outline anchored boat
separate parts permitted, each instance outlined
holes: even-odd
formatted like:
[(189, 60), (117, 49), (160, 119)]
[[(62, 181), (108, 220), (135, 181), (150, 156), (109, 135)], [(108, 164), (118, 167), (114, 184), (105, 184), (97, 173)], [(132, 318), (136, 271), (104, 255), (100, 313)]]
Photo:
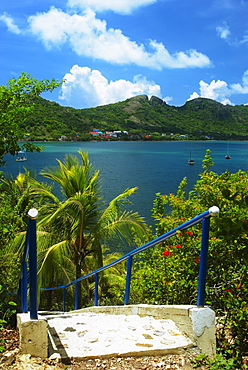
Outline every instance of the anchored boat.
[(26, 153), (23, 151), (19, 151), (16, 153), (17, 155), (16, 161), (18, 162), (22, 162), (27, 160)]
[(190, 147), (190, 156), (188, 162), (189, 165), (194, 165), (195, 163), (194, 159), (192, 157), (192, 151)]

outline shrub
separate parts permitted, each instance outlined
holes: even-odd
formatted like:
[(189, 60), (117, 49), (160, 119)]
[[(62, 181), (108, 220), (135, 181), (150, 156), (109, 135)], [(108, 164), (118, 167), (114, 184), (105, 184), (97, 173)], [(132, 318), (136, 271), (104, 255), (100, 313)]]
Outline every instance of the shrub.
[[(248, 173), (243, 171), (232, 174), (227, 171), (221, 174), (213, 173), (210, 169), (212, 162), (208, 151), (204, 164), (205, 171), (201, 174), (192, 191), (186, 196), (187, 179), (183, 179), (176, 194), (163, 195), (157, 194), (154, 203), (153, 216), (156, 223), (156, 237), (194, 217), (214, 205), (220, 207), (220, 216), (211, 219), (211, 225), (209, 241), (208, 269), (206, 287), (206, 304), (210, 305), (222, 319), (222, 330), (218, 332), (218, 345), (226, 357), (234, 359), (236, 366), (241, 366), (243, 357), (248, 351), (248, 275), (247, 271), (248, 257), (248, 209)], [(152, 250), (148, 250), (138, 257), (132, 280), (132, 302), (167, 304), (195, 304), (197, 295), (197, 284), (201, 237), (201, 225), (199, 224), (190, 229), (184, 231), (169, 239)], [(169, 214), (165, 214), (165, 207), (172, 209)]]

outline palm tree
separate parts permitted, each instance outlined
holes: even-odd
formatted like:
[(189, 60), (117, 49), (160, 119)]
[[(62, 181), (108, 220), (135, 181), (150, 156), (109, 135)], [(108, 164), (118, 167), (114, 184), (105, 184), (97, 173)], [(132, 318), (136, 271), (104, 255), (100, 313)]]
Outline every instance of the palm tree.
[[(23, 255), (24, 247), (26, 241), (27, 221), (28, 217), (27, 214), (29, 209), (33, 207), (38, 207), (38, 205), (32, 194), (32, 189), (33, 185), (36, 181), (30, 171), (25, 169), (24, 173), (19, 173), (15, 178), (9, 174), (1, 177), (0, 182), (1, 191), (0, 192), (0, 210), (1, 232), (0, 245), (1, 261), (0, 266), (2, 282), (8, 286), (7, 290), (18, 291), (18, 282), (20, 278), (21, 268), (21, 260)], [(11, 284), (12, 289), (11, 290), (8, 284)]]
[[(38, 195), (44, 200), (39, 213), (38, 229), (43, 238), (39, 238), (41, 265), (40, 273), (41, 281), (45, 279), (48, 281), (50, 276), (59, 271), (68, 281), (71, 276), (72, 268), (74, 271), (74, 277), (78, 278), (87, 273), (86, 256), (93, 255), (95, 263), (95, 268), (102, 266), (102, 249), (105, 243), (111, 242), (122, 243), (133, 243), (136, 237), (144, 241), (149, 230), (143, 218), (137, 212), (127, 211), (123, 208), (129, 197), (137, 188), (127, 189), (111, 201), (104, 210), (100, 189), (99, 171), (94, 169), (90, 162), (87, 152), (78, 151), (79, 157), (67, 154), (64, 163), (58, 160), (59, 166), (43, 170), (41, 174), (59, 185), (63, 199), (58, 198), (47, 186), (33, 186), (33, 195)], [(79, 296), (79, 308), (82, 302), (82, 292), (80, 283)]]
[[(34, 200), (31, 194), (31, 182), (30, 180), (34, 178), (34, 174), (31, 174), (30, 171), (25, 169), (24, 173), (19, 173), (15, 179), (12, 175), (8, 175), (0, 179), (1, 188), (0, 197), (3, 200), (8, 200), (11, 206), (17, 217), (19, 217), (19, 222), (18, 227), (25, 229), (27, 220), (27, 213), (30, 208), (34, 205)], [(23, 221), (21, 227), (21, 221)]]

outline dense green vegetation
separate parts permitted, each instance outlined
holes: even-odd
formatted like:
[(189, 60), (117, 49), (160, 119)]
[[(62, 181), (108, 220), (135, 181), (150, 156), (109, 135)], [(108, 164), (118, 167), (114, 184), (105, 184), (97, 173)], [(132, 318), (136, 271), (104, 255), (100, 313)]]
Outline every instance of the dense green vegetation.
[[(64, 283), (78, 275), (92, 270), (108, 260), (115, 259), (115, 255), (105, 253), (109, 240), (114, 240), (116, 247), (125, 241), (135, 238), (137, 246), (142, 244), (148, 239), (152, 238), (151, 232), (137, 213), (127, 212), (123, 207), (127, 198), (135, 189), (129, 189), (111, 202), (107, 207), (102, 207), (98, 184), (98, 172), (92, 169), (86, 153), (81, 153), (81, 161), (73, 156), (67, 156), (64, 162), (59, 162), (57, 167), (42, 171), (44, 176), (59, 183), (64, 197), (61, 201), (53, 194), (51, 185), (38, 182), (27, 172), (11, 179), (2, 178), (1, 183), (0, 212), (2, 236), (0, 240), (1, 245), (0, 272), (1, 289), (0, 294), (0, 320), (13, 314), (12, 304), (18, 300), (12, 292), (17, 289), (27, 221), (26, 213), (29, 208), (34, 206), (39, 210), (38, 235), (39, 280), (43, 287)], [(218, 357), (217, 361), (228, 369), (245, 369), (244, 358), (248, 351), (248, 276), (247, 272), (248, 254), (248, 237), (247, 233), (248, 221), (248, 173), (243, 171), (232, 174), (228, 172), (217, 174), (211, 171), (212, 160), (209, 149), (203, 161), (203, 171), (191, 192), (186, 196), (187, 179), (183, 179), (176, 194), (163, 195), (157, 194), (154, 204), (153, 214), (156, 224), (156, 237), (204, 211), (213, 205), (217, 205), (221, 211), (220, 216), (211, 220), (206, 298), (206, 303), (215, 309), (221, 329), (218, 330), (217, 345), (218, 351), (225, 357)], [(154, 248), (147, 250), (135, 258), (131, 288), (131, 303), (170, 304), (196, 304), (201, 228), (199, 224), (186, 231), (181, 232)], [(100, 304), (123, 304), (123, 297), (125, 282), (125, 270), (123, 264), (100, 276)], [(62, 298), (58, 292), (53, 293), (49, 291), (41, 294), (40, 308), (61, 309)], [(92, 305), (93, 280), (82, 285), (81, 297), (83, 305)], [(73, 308), (73, 290), (68, 295), (68, 306)], [(204, 358), (199, 358), (196, 363), (210, 363)], [(165, 212), (169, 204), (171, 212)], [(78, 262), (81, 271), (76, 271)]]
[[(129, 197), (136, 189), (127, 189), (106, 206), (102, 202), (98, 172), (92, 168), (87, 153), (80, 153), (80, 159), (68, 155), (63, 163), (58, 160), (58, 167), (43, 170), (42, 175), (60, 185), (62, 200), (55, 196), (52, 186), (37, 181), (30, 172), (20, 173), (15, 179), (1, 176), (0, 183), (0, 326), (13, 318), (18, 300), (16, 294), (27, 227), (27, 210), (35, 206), (39, 211), (38, 232), (38, 244), (39, 282), (44, 287), (49, 285), (60, 284), (91, 270), (116, 257), (114, 254), (106, 254), (110, 240), (117, 248), (121, 243), (135, 239), (137, 246), (152, 238), (151, 230), (137, 213), (127, 212), (124, 207)], [(247, 138), (248, 106), (224, 106), (208, 99), (196, 99), (179, 108), (169, 106), (156, 97), (139, 96), (116, 104), (84, 110), (63, 107), (35, 96), (43, 91), (51, 90), (61, 83), (47, 80), (39, 82), (24, 73), (18, 80), (14, 79), (0, 88), (0, 123), (1, 127), (0, 146), (0, 162), (4, 153), (19, 150), (18, 140), (25, 133), (31, 139), (57, 139), (63, 134), (75, 139), (90, 139), (88, 131), (95, 127), (103, 130), (126, 130), (133, 133), (132, 139), (146, 138), (144, 133), (153, 133), (150, 138), (161, 139), (161, 133), (168, 133), (166, 139), (175, 139), (171, 133), (180, 135), (187, 134), (189, 138), (203, 138), (207, 135), (216, 138)], [(248, 352), (248, 275), (247, 271), (248, 255), (248, 173), (243, 171), (232, 174), (228, 172), (217, 174), (211, 171), (212, 160), (209, 149), (203, 161), (203, 170), (191, 192), (186, 196), (187, 178), (183, 179), (176, 194), (163, 195), (157, 194), (154, 204), (153, 214), (156, 224), (155, 237), (197, 215), (213, 205), (220, 207), (220, 216), (211, 220), (208, 270), (206, 296), (206, 303), (215, 309), (222, 329), (218, 331), (217, 348), (224, 357), (218, 357), (214, 363), (202, 357), (196, 360), (197, 365), (206, 365), (211, 369), (248, 369), (243, 360)], [(131, 303), (186, 304), (196, 302), (200, 239), (201, 235), (200, 225), (196, 225), (190, 230), (180, 233), (155, 248), (146, 251), (136, 259), (133, 271)], [(100, 277), (100, 303), (122, 304), (125, 272), (123, 264)], [(40, 308), (60, 309), (61, 299), (57, 291), (40, 297)], [(81, 286), (80, 298), (85, 305), (90, 305), (92, 296), (92, 281), (90, 280)], [(73, 307), (73, 290), (68, 295), (69, 307)], [(27, 146), (28, 151), (36, 148)], [(169, 205), (171, 211), (166, 213)]]
[[(237, 368), (241, 368), (243, 356), (248, 353), (248, 274), (247, 270), (248, 260), (248, 214), (247, 210), (248, 200), (248, 173), (243, 171), (232, 174), (228, 172), (218, 174), (210, 171), (212, 163), (209, 150), (203, 162), (204, 170), (191, 192), (186, 196), (187, 179), (183, 179), (176, 194), (162, 195), (158, 193), (154, 203), (153, 215), (157, 226), (157, 235), (160, 235), (194, 217), (214, 205), (220, 207), (220, 216), (211, 220), (206, 296), (206, 303), (216, 311), (221, 328), (218, 332), (217, 343), (218, 350), (233, 360)], [(180, 233), (155, 248), (145, 252), (137, 259), (132, 284), (132, 302), (160, 304), (196, 304), (201, 230), (200, 224)], [(170, 206), (171, 210), (170, 214), (165, 214), (165, 205)]]
[[(5, 85), (0, 86), (0, 161), (3, 154), (9, 152), (13, 154), (20, 149), (18, 139), (26, 139), (22, 146), (29, 151), (41, 149), (33, 145), (31, 141), (46, 140), (60, 140), (62, 135), (64, 140), (181, 140), (186, 138), (190, 140), (195, 139), (248, 139), (248, 106), (225, 106), (211, 99), (199, 98), (189, 101), (181, 107), (170, 106), (156, 96), (149, 98), (145, 95), (137, 96), (118, 103), (86, 109), (77, 109), (61, 106), (57, 103), (46, 100), (38, 96), (45, 91), (52, 91), (63, 83), (56, 80), (46, 80), (38, 81), (26, 73), (22, 73), (18, 79), (14, 78)], [(121, 132), (115, 137), (93, 137), (90, 133), (95, 127), (103, 133), (117, 131)]]
[[(1, 198), (3, 203), (9, 201), (15, 210), (18, 223), (14, 229), (15, 233), (10, 240), (8, 251), (21, 262), (24, 250), (27, 210), (35, 206), (39, 211), (39, 219), (37, 226), (39, 285), (44, 288), (56, 285), (63, 285), (103, 265), (103, 251), (109, 246), (109, 242), (115, 242), (116, 246), (126, 243), (134, 243), (134, 238), (138, 237), (144, 241), (149, 230), (143, 218), (138, 213), (125, 211), (125, 204), (136, 188), (127, 189), (105, 206), (101, 195), (100, 186), (99, 171), (94, 169), (88, 158), (88, 153), (79, 152), (80, 160), (77, 156), (67, 155), (64, 162), (58, 161), (58, 166), (45, 169), (40, 174), (58, 184), (61, 191), (60, 198), (55, 195), (52, 186), (36, 181), (28, 171), (19, 174), (16, 179), (10, 178), (1, 180)], [(88, 280), (80, 284), (79, 305), (88, 304), (91, 294)], [(50, 303), (52, 307), (52, 300), (50, 296)]]
[(0, 86), (0, 165), (4, 164), (3, 157), (4, 153), (10, 153), (14, 155), (16, 151), (23, 149), (30, 151), (39, 151), (42, 149), (29, 142), (25, 143), (20, 147), (18, 140), (24, 138), (25, 133), (22, 129), (21, 123), (24, 124), (27, 116), (31, 113), (33, 108), (32, 99), (33, 99), (44, 91), (52, 91), (62, 83), (54, 79), (50, 81), (46, 79), (39, 81), (32, 77), (26, 73), (22, 73), (18, 79), (14, 78), (8, 81), (8, 84)]
[(128, 135), (124, 134), (118, 136), (123, 140), (135, 140), (139, 139), (148, 140), (176, 140), (184, 138), (180, 135), (186, 135), (190, 139), (204, 139), (208, 138), (221, 139), (248, 139), (248, 106), (225, 106), (213, 100), (202, 98), (198, 98), (187, 102), (184, 106), (180, 107), (170, 106), (160, 99), (154, 96), (149, 99), (146, 95), (140, 95), (118, 103), (86, 109), (76, 109), (69, 107), (63, 107), (56, 103), (37, 97), (33, 100), (35, 104), (35, 109), (24, 123), (21, 124), (22, 129), (30, 135), (30, 139), (35, 140), (57, 140), (63, 135), (67, 136), (67, 140), (92, 140), (92, 136), (88, 133), (95, 127), (103, 132), (116, 130), (127, 131)]

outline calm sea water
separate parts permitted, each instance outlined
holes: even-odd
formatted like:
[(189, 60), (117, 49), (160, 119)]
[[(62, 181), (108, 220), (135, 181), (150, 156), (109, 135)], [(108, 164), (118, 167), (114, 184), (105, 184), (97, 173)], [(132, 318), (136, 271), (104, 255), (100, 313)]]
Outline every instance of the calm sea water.
[[(67, 153), (77, 154), (78, 149), (88, 151), (90, 160), (94, 164), (95, 168), (100, 170), (104, 199), (108, 202), (127, 188), (138, 186), (137, 192), (130, 199), (132, 203), (132, 209), (145, 216), (148, 222), (152, 223), (151, 211), (156, 193), (168, 194), (176, 191), (181, 180), (186, 176), (188, 180), (188, 190), (191, 190), (199, 175), (202, 170), (202, 161), (206, 153), (206, 149), (210, 149), (212, 158), (215, 164), (211, 169), (218, 173), (228, 170), (233, 173), (239, 170), (248, 171), (248, 142), (229, 142), (230, 161), (224, 158), (227, 152), (227, 141), (199, 141), (195, 142), (179, 141), (177, 142), (79, 142), (51, 142), (37, 144), (45, 147), (41, 153), (28, 153), (28, 161), (20, 163), (16, 162), (14, 157), (6, 155), (7, 164), (3, 171), (16, 176), (24, 167), (35, 170), (38, 175), (40, 170), (50, 165), (56, 165), (56, 159), (63, 160)], [(187, 163), (191, 146), (195, 163), (192, 167)]]

